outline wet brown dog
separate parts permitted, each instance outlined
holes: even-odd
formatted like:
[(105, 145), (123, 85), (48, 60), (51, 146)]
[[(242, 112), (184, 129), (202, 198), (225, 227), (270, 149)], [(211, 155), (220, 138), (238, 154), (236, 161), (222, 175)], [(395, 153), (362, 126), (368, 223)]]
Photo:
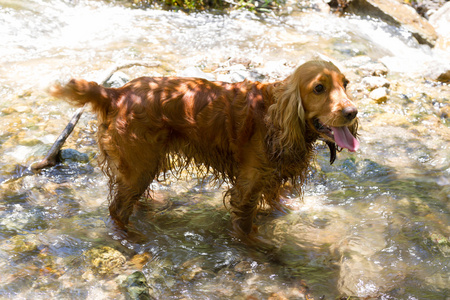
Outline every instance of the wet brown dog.
[(205, 166), (219, 179), (226, 180), (231, 186), (227, 193), (230, 199), (232, 221), (235, 232), (244, 239), (252, 236), (256, 229), (253, 222), (259, 205), (264, 204), (274, 209), (280, 209), (280, 191), (283, 184), (289, 180), (301, 188), (313, 155), (313, 144), (318, 138), (326, 141), (330, 148), (332, 162), (335, 158), (336, 146), (356, 151), (360, 143), (355, 139), (357, 129), (357, 109), (346, 93), (347, 80), (334, 64), (323, 61), (310, 61), (297, 68), (293, 74), (283, 81), (272, 83), (264, 83), (247, 81), (236, 83), (213, 82), (196, 78), (138, 78), (119, 88), (105, 88), (94, 82), (73, 79), (65, 86), (54, 86), (52, 95), (65, 98), (77, 105), (91, 104), (99, 119), (98, 141), (103, 160), (103, 168), (110, 181), (111, 197), (109, 209), (112, 219), (125, 230), (134, 205), (157, 177), (174, 167)]

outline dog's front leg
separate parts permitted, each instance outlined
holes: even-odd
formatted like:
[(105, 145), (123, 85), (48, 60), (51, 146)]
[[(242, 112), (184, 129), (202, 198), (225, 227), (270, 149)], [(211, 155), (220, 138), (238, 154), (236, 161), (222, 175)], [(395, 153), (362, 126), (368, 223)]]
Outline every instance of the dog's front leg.
[(255, 235), (257, 231), (257, 227), (253, 224), (257, 211), (258, 206), (261, 201), (263, 186), (259, 173), (256, 169), (250, 168), (248, 171), (241, 172), (237, 178), (235, 185), (230, 191), (230, 197), (231, 213), (233, 228), (237, 236), (242, 239), (248, 239)]
[(239, 238), (245, 238), (252, 234), (256, 233), (257, 229), (253, 223), (257, 210), (257, 206), (261, 197), (259, 193), (254, 194), (252, 195), (248, 192), (244, 192), (239, 188), (235, 187), (231, 189), (231, 197), (230, 201), (231, 207), (231, 213), (233, 228), (235, 232)]

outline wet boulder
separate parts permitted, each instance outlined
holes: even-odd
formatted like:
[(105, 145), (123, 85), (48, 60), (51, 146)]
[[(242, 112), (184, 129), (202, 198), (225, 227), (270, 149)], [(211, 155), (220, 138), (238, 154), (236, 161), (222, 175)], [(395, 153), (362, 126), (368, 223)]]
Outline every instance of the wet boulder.
[(75, 163), (73, 162), (82, 163), (88, 163), (89, 161), (89, 156), (74, 149), (64, 149), (59, 152), (61, 162), (62, 161), (66, 163)]
[(119, 72), (115, 72), (108, 80), (105, 85), (107, 87), (119, 88), (120, 87), (127, 83), (130, 79), (128, 75), (122, 72), (118, 71)]
[[(435, 47), (448, 53), (450, 52), (450, 2), (448, 2), (445, 4), (434, 13), (430, 17), (430, 23), (435, 27), (438, 37)], [(450, 83), (450, 65), (442, 64), (433, 72), (431, 78), (438, 81), (446, 83)]]
[(388, 89), (384, 87), (380, 87), (375, 89), (369, 94), (369, 97), (375, 101), (375, 102), (380, 103), (386, 102), (388, 98)]
[(436, 47), (446, 51), (450, 50), (450, 2), (447, 2), (434, 13), (430, 16), (429, 21), (434, 27), (438, 35), (438, 38), (436, 43)]
[(420, 44), (425, 44), (432, 47), (435, 45), (437, 38), (436, 32), (432, 25), (425, 19), (420, 16), (411, 6), (402, 3), (395, 0), (348, 0), (345, 6), (344, 11), (359, 15), (367, 16), (367, 15), (378, 18), (390, 24), (404, 28), (408, 30)]
[(437, 78), (437, 80), (445, 83), (450, 83), (450, 69), (446, 71), (441, 73)]
[(450, 65), (448, 64), (442, 63), (444, 64), (430, 66), (426, 72), (424, 73), (424, 77), (432, 80), (439, 81), (445, 83), (450, 83)]

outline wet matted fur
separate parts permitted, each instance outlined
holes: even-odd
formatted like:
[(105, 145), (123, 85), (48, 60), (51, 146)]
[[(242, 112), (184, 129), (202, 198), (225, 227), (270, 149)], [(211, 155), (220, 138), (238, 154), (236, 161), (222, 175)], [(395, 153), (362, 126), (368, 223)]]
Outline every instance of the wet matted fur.
[(163, 77), (159, 78), (143, 77), (131, 81), (120, 88), (106, 88), (81, 79), (73, 79), (65, 86), (57, 85), (52, 90), (52, 95), (65, 98), (79, 106), (90, 103), (98, 118), (98, 142), (103, 161), (102, 165), (110, 183), (110, 215), (117, 225), (126, 230), (135, 204), (147, 189), (152, 181), (173, 168), (185, 169), (189, 166), (204, 166), (214, 174), (217, 179), (227, 181), (231, 187), (226, 193), (229, 197), (233, 227), (238, 236), (245, 239), (252, 236), (256, 229), (253, 223), (259, 205), (264, 204), (273, 209), (280, 209), (280, 189), (289, 179), (301, 190), (313, 155), (314, 142), (319, 139), (325, 140), (334, 155), (337, 147), (357, 151), (358, 143), (354, 137), (357, 133), (357, 110), (346, 91), (347, 80), (334, 64), (324, 61), (310, 61), (297, 68), (293, 74), (283, 81), (268, 83), (245, 81), (237, 83), (213, 82), (197, 78)]

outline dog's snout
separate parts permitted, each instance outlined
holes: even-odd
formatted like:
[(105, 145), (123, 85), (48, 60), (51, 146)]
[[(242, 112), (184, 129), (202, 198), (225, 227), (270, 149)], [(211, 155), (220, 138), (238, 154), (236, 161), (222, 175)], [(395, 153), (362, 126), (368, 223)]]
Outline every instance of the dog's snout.
[(347, 119), (349, 120), (353, 120), (356, 116), (358, 112), (357, 108), (354, 106), (346, 106), (342, 111), (343, 116)]

